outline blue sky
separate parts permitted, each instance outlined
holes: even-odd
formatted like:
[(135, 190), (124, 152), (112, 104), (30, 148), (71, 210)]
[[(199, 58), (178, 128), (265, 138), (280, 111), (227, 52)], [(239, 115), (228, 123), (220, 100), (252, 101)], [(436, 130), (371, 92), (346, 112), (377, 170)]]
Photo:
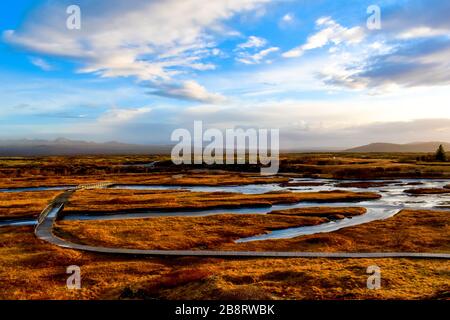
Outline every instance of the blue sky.
[[(167, 143), (174, 128), (190, 128), (195, 120), (203, 120), (205, 127), (223, 129), (236, 127), (279, 128), (282, 147), (344, 147), (378, 141), (403, 142), (433, 140), (450, 140), (450, 60), (450, 4), (446, 1), (393, 1), (223, 0), (207, 1), (200, 0), (68, 1), (19, 0), (0, 2), (0, 82), (0, 139), (33, 138), (53, 139), (59, 137), (97, 141), (114, 140), (137, 143)], [(81, 30), (71, 30), (66, 27), (67, 7), (75, 4), (81, 8)], [(381, 29), (368, 28), (367, 19), (372, 15), (366, 11), (371, 4), (379, 7), (381, 15)]]

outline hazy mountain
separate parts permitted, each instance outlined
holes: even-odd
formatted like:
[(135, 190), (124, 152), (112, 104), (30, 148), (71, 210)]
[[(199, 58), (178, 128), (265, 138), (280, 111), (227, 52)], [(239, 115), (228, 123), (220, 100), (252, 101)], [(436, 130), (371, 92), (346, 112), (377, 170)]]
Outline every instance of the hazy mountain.
[(140, 145), (120, 143), (113, 141), (104, 143), (100, 143), (81, 141), (71, 140), (63, 138), (59, 138), (54, 140), (32, 140), (28, 139), (16, 140), (0, 140), (0, 156), (35, 156), (58, 155), (109, 155), (132, 154), (156, 154), (169, 153), (172, 147), (167, 145)]
[(450, 143), (442, 142), (415, 142), (413, 143), (403, 144), (381, 143), (374, 143), (345, 150), (345, 152), (375, 153), (390, 152), (435, 152), (441, 143), (447, 151), (450, 151)]
[[(173, 146), (167, 145), (142, 145), (121, 143), (114, 141), (102, 143), (91, 142), (59, 138), (54, 140), (25, 139), (17, 140), (0, 140), (0, 156), (37, 156), (60, 155), (110, 155), (133, 154), (169, 154)], [(378, 143), (374, 143), (345, 150), (344, 152), (374, 153), (379, 152), (435, 152), (441, 143), (447, 151), (450, 151), (450, 143), (440, 142), (415, 142), (406, 144)], [(338, 150), (328, 150), (328, 152), (338, 152)], [(319, 150), (314, 151), (319, 153)], [(306, 150), (300, 151), (305, 152)]]

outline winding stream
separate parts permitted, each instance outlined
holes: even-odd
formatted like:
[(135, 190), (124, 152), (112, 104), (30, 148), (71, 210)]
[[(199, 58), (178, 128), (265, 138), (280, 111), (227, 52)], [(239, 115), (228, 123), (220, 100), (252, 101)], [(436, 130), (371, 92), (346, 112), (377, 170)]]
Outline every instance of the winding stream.
[[(221, 214), (265, 214), (271, 211), (312, 206), (346, 207), (351, 206), (366, 207), (367, 214), (317, 225), (283, 229), (252, 237), (239, 239), (236, 243), (272, 239), (285, 239), (305, 235), (335, 231), (347, 227), (391, 217), (404, 208), (421, 209), (437, 209), (450, 210), (450, 194), (443, 194), (412, 196), (407, 194), (403, 190), (415, 188), (441, 188), (450, 183), (449, 180), (409, 179), (396, 180), (385, 186), (366, 188), (340, 188), (335, 186), (343, 180), (319, 179), (292, 179), (292, 183), (301, 182), (315, 182), (323, 183), (323, 185), (307, 186), (291, 186), (283, 187), (277, 184), (266, 184), (231, 186), (180, 186), (116, 185), (111, 188), (118, 189), (145, 190), (186, 190), (200, 192), (228, 192), (248, 194), (260, 194), (273, 191), (311, 192), (338, 190), (345, 190), (358, 192), (365, 191), (376, 192), (382, 195), (381, 199), (358, 202), (334, 202), (326, 203), (302, 202), (294, 204), (280, 205), (274, 205), (270, 207), (263, 207), (228, 209), (219, 209), (196, 211), (158, 212), (130, 213), (120, 213), (108, 215), (69, 215), (64, 217), (65, 220), (109, 220), (177, 216), (207, 216)], [(49, 190), (66, 190), (67, 186), (47, 187), (12, 189), (0, 189), (0, 192), (38, 191)], [(35, 225), (36, 221), (32, 219), (0, 221), (0, 226), (12, 226)], [(344, 182), (358, 182), (347, 180)]]

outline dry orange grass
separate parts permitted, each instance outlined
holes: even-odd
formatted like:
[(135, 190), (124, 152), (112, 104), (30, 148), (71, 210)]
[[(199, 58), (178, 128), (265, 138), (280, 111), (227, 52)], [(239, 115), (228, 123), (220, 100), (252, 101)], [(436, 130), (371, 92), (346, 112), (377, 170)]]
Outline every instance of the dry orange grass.
[(268, 214), (273, 215), (301, 216), (308, 216), (325, 217), (333, 219), (341, 219), (345, 217), (351, 217), (363, 214), (367, 212), (367, 209), (360, 207), (308, 207), (304, 208), (298, 208), (282, 210), (278, 210), (269, 212)]
[(346, 228), (334, 232), (303, 236), (291, 239), (261, 241), (238, 244), (225, 244), (221, 247), (228, 250), (282, 250), (311, 251), (348, 252), (394, 251), (407, 252), (450, 252), (450, 212), (446, 211), (414, 210), (404, 210), (395, 216), (389, 219), (374, 221), (360, 225)]
[[(94, 255), (55, 247), (37, 240), (34, 236), (31, 227), (0, 228), (0, 299), (203, 299), (442, 299), (449, 298), (449, 276), (450, 262), (439, 260), (383, 259), (232, 259), (180, 258), (165, 259), (121, 257), (109, 255)], [(71, 265), (81, 266), (82, 290), (66, 290), (66, 268)], [(382, 270), (381, 290), (367, 290), (366, 285), (367, 277), (366, 268), (372, 265), (378, 265)]]
[(59, 191), (38, 191), (34, 192), (18, 192), (4, 193), (0, 192), (0, 219), (35, 217), (39, 215), (42, 210), (61, 192)]
[(289, 203), (294, 203), (304, 201), (328, 202), (339, 201), (357, 201), (374, 199), (378, 199), (380, 195), (368, 192), (358, 192), (360, 193), (342, 191), (312, 192), (300, 193), (280, 192), (244, 195), (246, 194), (217, 192), (213, 193), (201, 192), (194, 192), (175, 190), (164, 191), (158, 190), (153, 191), (149, 190), (116, 190), (85, 190), (79, 191), (74, 194), (65, 208), (65, 213), (69, 214), (80, 213), (136, 212), (143, 211), (158, 211), (191, 210), (222, 208), (233, 208), (263, 206), (269, 207), (274, 204)]
[(450, 252), (450, 216), (448, 211), (421, 211), (405, 210), (391, 218), (346, 228), (333, 232), (302, 236), (290, 239), (268, 240), (243, 243), (233, 243), (235, 239), (261, 234), (276, 229), (319, 224), (329, 221), (326, 217), (338, 215), (342, 218), (346, 215), (351, 216), (357, 212), (361, 213), (360, 208), (340, 208), (340, 211), (330, 211), (326, 208), (304, 209), (303, 217), (300, 209), (296, 215), (277, 214), (259, 215), (221, 215), (195, 218), (191, 217), (136, 219), (114, 221), (59, 221), (57, 232), (61, 236), (82, 244), (145, 249), (212, 249), (244, 251), (307, 251), (350, 252), (404, 251), (413, 252)]
[(163, 217), (144, 219), (134, 219), (103, 221), (59, 221), (55, 231), (57, 235), (72, 242), (99, 246), (147, 249), (173, 250), (194, 249), (200, 250), (218, 247), (224, 243), (231, 243), (239, 238), (252, 236), (273, 230), (294, 227), (315, 225), (328, 222), (331, 215), (334, 219), (338, 215), (342, 218), (364, 213), (365, 208), (334, 208), (330, 211), (326, 208), (320, 209), (316, 208), (315, 212), (305, 210), (304, 217), (298, 212), (296, 216), (282, 215), (218, 215), (202, 217)]

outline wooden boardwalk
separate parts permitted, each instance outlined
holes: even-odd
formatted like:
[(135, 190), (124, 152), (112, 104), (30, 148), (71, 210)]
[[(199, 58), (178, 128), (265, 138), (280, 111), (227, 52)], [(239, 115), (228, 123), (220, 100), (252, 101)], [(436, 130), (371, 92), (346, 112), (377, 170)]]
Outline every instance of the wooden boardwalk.
[(76, 187), (75, 190), (87, 190), (100, 189), (107, 188), (113, 185), (115, 183), (109, 182), (100, 182), (102, 183), (85, 184), (81, 184)]

